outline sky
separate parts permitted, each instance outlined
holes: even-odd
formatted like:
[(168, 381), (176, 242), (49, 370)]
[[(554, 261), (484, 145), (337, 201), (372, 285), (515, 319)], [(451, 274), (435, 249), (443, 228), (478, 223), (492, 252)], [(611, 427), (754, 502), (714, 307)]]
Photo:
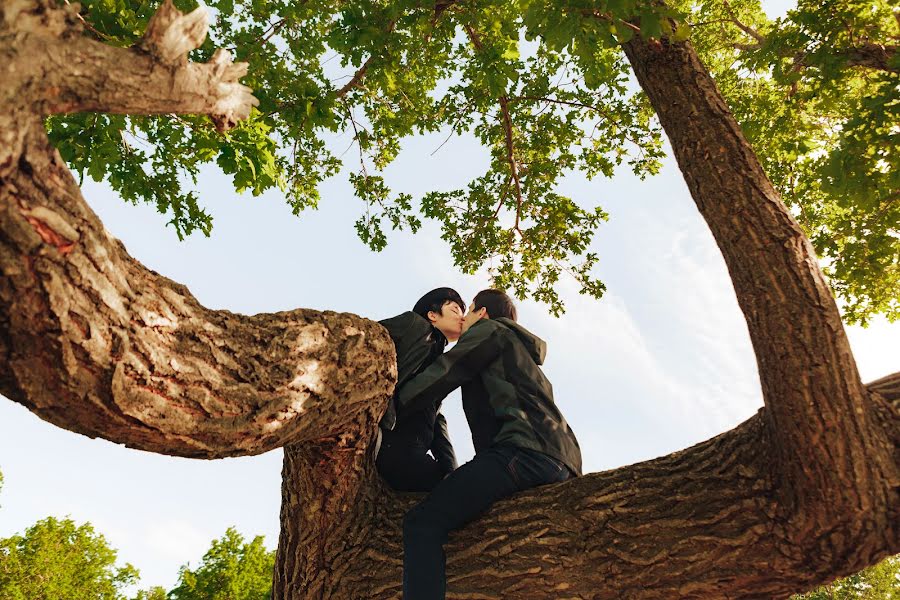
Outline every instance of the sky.
[[(553, 384), (556, 400), (581, 442), (586, 472), (610, 469), (670, 453), (724, 432), (753, 415), (763, 405), (754, 355), (722, 258), (675, 165), (670, 158), (659, 175), (641, 182), (624, 170), (611, 180), (587, 181), (575, 174), (564, 178), (559, 191), (587, 204), (601, 204), (611, 217), (599, 230), (591, 249), (601, 255), (597, 272), (608, 288), (601, 301), (578, 295), (575, 282), (563, 280), (560, 291), (568, 311), (560, 319), (550, 316), (545, 305), (520, 301), (520, 322), (549, 343), (545, 372)], [(109, 230), (146, 266), (186, 285), (205, 306), (250, 314), (302, 307), (346, 311), (378, 320), (408, 310), (424, 292), (444, 284), (456, 288), (466, 301), (489, 284), (487, 274), (459, 275), (435, 224), (429, 223), (417, 234), (393, 234), (385, 251), (372, 254), (357, 238), (352, 225), (363, 209), (343, 176), (323, 185), (321, 208), (295, 217), (277, 191), (257, 197), (236, 194), (228, 178), (210, 169), (201, 173), (199, 197), (215, 218), (212, 238), (196, 235), (181, 243), (153, 207), (127, 205), (103, 184), (85, 183), (82, 192)], [(49, 425), (16, 403), (0, 400), (0, 469), (5, 477), (0, 497), (0, 538), (11, 535), (50, 515), (91, 523), (119, 553), (120, 563), (130, 562), (141, 571), (140, 587), (174, 587), (181, 564), (196, 566), (212, 540), (234, 525), (245, 537), (264, 535), (268, 548), (277, 544), (282, 451), (252, 457), (206, 461), (160, 456), (85, 437)], [(438, 134), (411, 139), (385, 175), (396, 191), (414, 194), (458, 188), (484, 171), (488, 156), (471, 137), (457, 138), (436, 151), (446, 136)], [(847, 328), (864, 382), (898, 370), (900, 325), (877, 320), (867, 329)], [(473, 456), (471, 442), (457, 391), (443, 402), (452, 438), (461, 462)], [(771, 8), (778, 15), (787, 4)]]

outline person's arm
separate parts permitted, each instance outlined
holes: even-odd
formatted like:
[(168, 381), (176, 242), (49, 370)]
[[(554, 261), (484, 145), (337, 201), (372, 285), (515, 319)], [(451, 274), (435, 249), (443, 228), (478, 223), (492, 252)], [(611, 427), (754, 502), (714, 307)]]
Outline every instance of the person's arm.
[(402, 386), (397, 393), (397, 407), (400, 414), (411, 412), (430, 403), (436, 404), (452, 391), (476, 376), (479, 372), (500, 355), (506, 341), (503, 331), (504, 326), (485, 320), (474, 325), (463, 335), (452, 349), (443, 354), (421, 373)]
[(430, 450), (438, 465), (444, 473), (448, 473), (456, 469), (458, 465), (454, 451), (449, 437), (449, 433), (446, 419), (439, 411), (436, 416), (434, 427), (434, 434)]
[(416, 313), (409, 311), (393, 317), (378, 322), (386, 328), (394, 343), (397, 356), (398, 377), (397, 382), (398, 387), (407, 381), (427, 358), (430, 352), (430, 344), (424, 341), (432, 329), (431, 325)]

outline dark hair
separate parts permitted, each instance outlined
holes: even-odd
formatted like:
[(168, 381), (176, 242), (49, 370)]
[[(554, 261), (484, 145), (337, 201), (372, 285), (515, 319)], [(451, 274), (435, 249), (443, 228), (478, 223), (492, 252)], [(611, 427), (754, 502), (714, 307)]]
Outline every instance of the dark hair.
[(473, 307), (475, 311), (486, 307), (489, 318), (505, 317), (517, 322), (517, 310), (512, 300), (506, 293), (501, 290), (495, 289), (487, 289), (479, 292), (473, 300)]
[(447, 287), (441, 287), (430, 291), (420, 298), (416, 303), (413, 309), (414, 312), (427, 319), (428, 312), (434, 312), (442, 314), (443, 306), (449, 302), (454, 302), (459, 306), (463, 313), (465, 312), (465, 305), (461, 297), (454, 289)]

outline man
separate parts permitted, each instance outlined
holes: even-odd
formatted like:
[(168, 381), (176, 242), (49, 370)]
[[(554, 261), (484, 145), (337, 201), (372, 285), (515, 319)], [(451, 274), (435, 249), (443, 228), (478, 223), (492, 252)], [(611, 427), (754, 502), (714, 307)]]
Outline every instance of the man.
[(404, 555), (403, 587), (405, 600), (439, 600), (445, 598), (445, 556), (443, 550), (449, 532), (472, 520), (497, 501), (525, 489), (561, 481), (581, 474), (581, 452), (574, 434), (554, 403), (551, 385), (539, 367), (545, 356), (547, 345), (516, 322), (516, 309), (510, 297), (498, 290), (485, 290), (476, 295), (464, 320), (462, 334), (457, 345), (399, 390), (399, 414), (428, 406), (461, 385), (464, 409), (472, 434), (476, 455), (472, 460), (451, 473), (434, 488), (428, 497), (408, 512), (403, 523)]
[[(382, 439), (376, 462), (379, 472), (391, 487), (399, 491), (429, 491), (458, 465), (449, 438), (446, 420), (439, 410), (443, 397), (434, 397), (431, 401), (419, 403), (416, 409), (404, 412), (402, 416), (397, 416), (393, 400), (381, 421)], [(393, 340), (397, 351), (398, 382), (396, 389), (426, 368), (443, 353), (448, 341), (455, 341), (460, 337), (465, 306), (457, 291), (444, 287), (430, 291), (419, 300), (411, 311), (380, 322), (387, 329)]]

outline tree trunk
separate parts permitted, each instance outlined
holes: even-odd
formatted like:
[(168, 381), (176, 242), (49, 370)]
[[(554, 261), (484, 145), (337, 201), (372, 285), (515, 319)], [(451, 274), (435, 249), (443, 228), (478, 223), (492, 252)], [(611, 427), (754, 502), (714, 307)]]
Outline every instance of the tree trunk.
[[(182, 15), (167, 3), (153, 19), (139, 51), (112, 48), (80, 37), (75, 13), (48, 0), (3, 0), (0, 39), (4, 85), (0, 101), (0, 392), (60, 427), (151, 451), (208, 458), (257, 453), (284, 445), (282, 524), (274, 579), (275, 598), (396, 598), (401, 595), (401, 516), (418, 497), (386, 491), (373, 469), (375, 427), (394, 383), (393, 347), (381, 326), (356, 316), (306, 310), (248, 316), (202, 308), (185, 288), (139, 265), (101, 226), (42, 129), (41, 116), (59, 111), (100, 110), (128, 113), (188, 111), (209, 114), (225, 129), (248, 114), (253, 98), (237, 80), (245, 70), (220, 53), (209, 65), (188, 64), (184, 55), (204, 39), (201, 14)], [(447, 551), (451, 598), (782, 598), (857, 570), (899, 550), (900, 373), (864, 387), (859, 380), (836, 307), (803, 234), (782, 205), (708, 75), (689, 45), (634, 40), (624, 47), (640, 82), (660, 115), (693, 196), (725, 255), (757, 354), (766, 407), (740, 427), (691, 448), (658, 459), (527, 492), (502, 502), (451, 538)]]
[(888, 432), (876, 422), (869, 395), (861, 383), (836, 305), (816, 260), (811, 245), (774, 190), (710, 76), (689, 43), (649, 42), (636, 38), (623, 46), (639, 81), (658, 114), (693, 197), (725, 258), (756, 354), (769, 427), (777, 458), (771, 468), (779, 483), (777, 499), (790, 528), (789, 535), (812, 568), (827, 570), (848, 559), (843, 555), (853, 548), (856, 558), (867, 555), (874, 540), (886, 534), (897, 541), (900, 473)]

